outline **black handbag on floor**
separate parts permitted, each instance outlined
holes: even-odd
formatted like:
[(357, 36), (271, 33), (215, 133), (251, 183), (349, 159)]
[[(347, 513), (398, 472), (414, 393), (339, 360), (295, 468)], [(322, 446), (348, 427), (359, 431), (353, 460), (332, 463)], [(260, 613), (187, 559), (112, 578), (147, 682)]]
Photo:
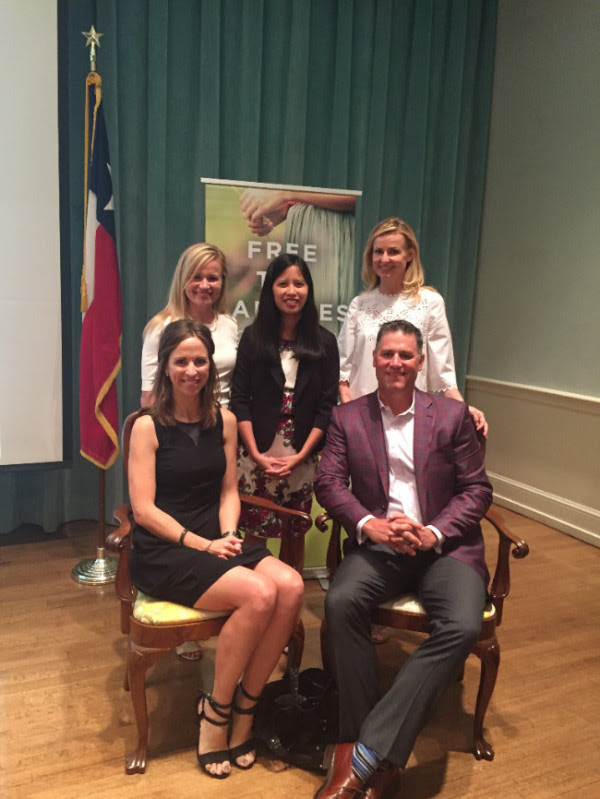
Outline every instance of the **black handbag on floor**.
[(338, 716), (338, 696), (333, 680), (322, 669), (310, 668), (301, 672), (292, 671), (279, 680), (266, 684), (256, 711), (253, 731), (256, 741), (265, 748), (270, 756), (302, 768), (313, 770), (324, 770), (325, 747), (337, 740)]

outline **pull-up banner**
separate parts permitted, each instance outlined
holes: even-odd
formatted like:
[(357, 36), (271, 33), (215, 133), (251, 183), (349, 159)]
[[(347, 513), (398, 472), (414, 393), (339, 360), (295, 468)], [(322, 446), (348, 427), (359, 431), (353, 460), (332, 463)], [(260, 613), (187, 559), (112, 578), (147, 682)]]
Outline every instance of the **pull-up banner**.
[(355, 205), (362, 192), (201, 178), (206, 190), (205, 240), (223, 249), (227, 260), (227, 292), (230, 302), (230, 311), (242, 329), (254, 319), (267, 265), (281, 252), (297, 254), (305, 260), (313, 278), (316, 302), (321, 324), (336, 334), (346, 314), (348, 301), (355, 295), (354, 253)]

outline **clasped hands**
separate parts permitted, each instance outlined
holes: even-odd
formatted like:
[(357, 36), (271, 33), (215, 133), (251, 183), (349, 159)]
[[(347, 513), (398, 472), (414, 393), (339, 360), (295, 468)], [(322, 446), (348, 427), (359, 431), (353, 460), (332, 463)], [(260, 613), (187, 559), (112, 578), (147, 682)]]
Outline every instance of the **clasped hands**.
[(282, 479), (288, 477), (294, 468), (303, 460), (296, 455), (283, 457), (273, 457), (261, 455), (254, 460), (260, 468), (262, 468), (266, 476), (273, 479)]
[(234, 535), (227, 535), (219, 539), (212, 540), (210, 546), (210, 553), (224, 559), (228, 559), (234, 557), (240, 553), (242, 548), (242, 540)]
[(387, 545), (399, 554), (407, 554), (413, 556), (419, 551), (426, 551), (436, 547), (438, 539), (432, 530), (402, 513), (393, 513), (385, 519), (372, 518), (366, 521), (362, 528), (362, 532), (375, 542)]
[(242, 213), (252, 233), (261, 236), (267, 235), (287, 217), (290, 197), (289, 193), (281, 190), (277, 191), (270, 189), (245, 189), (241, 196), (240, 203)]

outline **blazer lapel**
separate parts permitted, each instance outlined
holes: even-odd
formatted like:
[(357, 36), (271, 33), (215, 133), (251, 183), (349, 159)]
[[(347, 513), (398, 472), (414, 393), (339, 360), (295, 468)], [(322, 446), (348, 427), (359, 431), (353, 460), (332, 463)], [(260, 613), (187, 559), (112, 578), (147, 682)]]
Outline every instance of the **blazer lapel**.
[(389, 494), (389, 466), (387, 454), (387, 450), (381, 415), (381, 411), (377, 392), (367, 395), (367, 404), (362, 407), (361, 412), (363, 419), (364, 429), (369, 431), (368, 441), (378, 472), (385, 497), (387, 498)]
[(415, 394), (415, 412), (413, 456), (418, 499), (422, 518), (428, 518), (427, 509), (427, 466), (428, 454), (431, 449), (431, 443), (433, 434), (434, 420), (433, 403), (427, 394), (416, 389)]
[(275, 383), (279, 390), (283, 391), (285, 383), (285, 378), (282, 367), (279, 361), (271, 364), (270, 368), (270, 372), (273, 379)]
[(309, 364), (306, 359), (299, 361), (296, 381), (294, 391), (295, 402), (297, 405), (306, 388), (309, 383), (310, 373), (311, 370)]

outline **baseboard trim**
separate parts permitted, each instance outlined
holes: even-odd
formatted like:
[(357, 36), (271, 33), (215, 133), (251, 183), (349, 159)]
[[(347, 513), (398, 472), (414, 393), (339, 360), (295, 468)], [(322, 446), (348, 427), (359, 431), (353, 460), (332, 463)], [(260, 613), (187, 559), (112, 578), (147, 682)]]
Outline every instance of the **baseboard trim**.
[(585, 542), (600, 548), (600, 512), (592, 508), (578, 504), (567, 499), (541, 490), (489, 471), (488, 476), (494, 487), (494, 502), (502, 506), (536, 520)]
[(302, 576), (305, 581), (310, 580), (319, 580), (320, 582), (324, 580), (328, 580), (329, 576), (328, 569), (324, 566), (318, 566), (316, 567), (308, 567), (303, 569)]

